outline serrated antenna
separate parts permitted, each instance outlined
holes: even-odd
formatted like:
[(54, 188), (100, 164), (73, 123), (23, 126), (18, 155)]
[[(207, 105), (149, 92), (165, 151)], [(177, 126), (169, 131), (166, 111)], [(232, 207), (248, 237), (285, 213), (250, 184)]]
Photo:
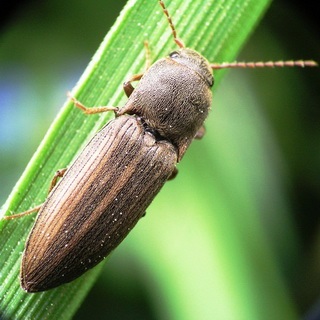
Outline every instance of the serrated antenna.
[(159, 0), (159, 3), (162, 8), (163, 11), (166, 16), (170, 27), (172, 32), (173, 37), (175, 42), (180, 48), (184, 48), (185, 46), (183, 42), (180, 38), (177, 37), (177, 33), (171, 17), (163, 1)]
[(264, 61), (256, 62), (235, 62), (227, 63), (229, 62), (220, 63), (216, 63), (210, 64), (210, 65), (213, 70), (231, 68), (263, 68), (268, 67), (266, 68), (287, 67), (317, 67), (318, 63), (312, 60), (289, 60), (287, 61), (270, 61), (262, 62)]

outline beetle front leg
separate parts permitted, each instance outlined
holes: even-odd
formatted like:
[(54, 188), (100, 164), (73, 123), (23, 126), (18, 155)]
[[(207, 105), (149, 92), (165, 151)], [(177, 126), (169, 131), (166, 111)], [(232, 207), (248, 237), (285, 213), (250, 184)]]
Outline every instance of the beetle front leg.
[(129, 79), (123, 83), (123, 87), (124, 91), (128, 98), (130, 96), (134, 90), (134, 88), (131, 83), (131, 82), (140, 80), (142, 78), (143, 74), (137, 74), (135, 75), (134, 75)]
[[(144, 73), (140, 73), (142, 74), (138, 74), (134, 75), (129, 79), (123, 83), (123, 87), (124, 91), (128, 98), (130, 96), (134, 90), (134, 88), (131, 83), (132, 82), (137, 81), (141, 79)], [(145, 72), (149, 69), (151, 64), (150, 51), (149, 45), (147, 41), (145, 41), (144, 44), (146, 52), (146, 61)]]

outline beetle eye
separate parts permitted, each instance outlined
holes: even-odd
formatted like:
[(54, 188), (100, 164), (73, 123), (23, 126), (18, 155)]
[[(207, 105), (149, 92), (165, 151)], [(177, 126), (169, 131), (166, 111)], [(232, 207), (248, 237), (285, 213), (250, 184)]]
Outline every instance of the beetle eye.
[(174, 51), (170, 53), (169, 56), (171, 58), (177, 58), (179, 55), (180, 54), (176, 51)]

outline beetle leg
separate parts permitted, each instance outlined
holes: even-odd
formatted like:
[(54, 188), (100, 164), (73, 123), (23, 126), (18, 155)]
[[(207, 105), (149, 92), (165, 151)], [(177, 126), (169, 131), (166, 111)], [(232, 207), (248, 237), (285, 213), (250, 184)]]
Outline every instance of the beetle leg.
[(123, 83), (123, 87), (124, 91), (128, 98), (130, 96), (134, 90), (134, 88), (131, 83), (131, 82), (140, 80), (142, 78), (143, 74), (142, 72), (142, 74), (138, 74), (134, 75), (129, 79)]
[(118, 107), (108, 106), (92, 107), (90, 108), (86, 107), (80, 102), (72, 96), (70, 92), (67, 93), (68, 96), (73, 102), (76, 107), (80, 109), (86, 114), (93, 114), (105, 112), (110, 111), (114, 111), (116, 114), (119, 109)]
[(150, 68), (151, 64), (151, 56), (150, 49), (148, 41), (144, 41), (144, 44), (146, 52), (145, 51), (146, 62), (145, 71), (146, 71)]
[(40, 210), (43, 204), (41, 204), (33, 208), (28, 210), (21, 213), (15, 214), (8, 216), (3, 217), (4, 220), (11, 220), (25, 216), (38, 211)]
[[(11, 220), (25, 216), (31, 214), (40, 210), (43, 204), (41, 204), (37, 206), (26, 211), (20, 213), (7, 216), (4, 217), (5, 220)], [(67, 168), (57, 170), (50, 184), (49, 190), (48, 193), (52, 192), (51, 191), (57, 183), (58, 179), (62, 177), (64, 177), (63, 176), (67, 170)]]
[(67, 170), (67, 168), (65, 168), (63, 169), (57, 170), (50, 184), (49, 190), (48, 193), (50, 193), (57, 183), (58, 179), (62, 177), (63, 177), (63, 176)]

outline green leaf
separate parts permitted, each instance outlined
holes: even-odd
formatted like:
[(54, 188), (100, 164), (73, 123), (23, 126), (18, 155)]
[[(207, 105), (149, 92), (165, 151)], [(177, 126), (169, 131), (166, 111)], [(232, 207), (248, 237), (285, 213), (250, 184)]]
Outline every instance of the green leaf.
[[(87, 106), (109, 105), (118, 106), (124, 105), (126, 98), (122, 89), (122, 83), (131, 75), (143, 72), (145, 64), (145, 51), (143, 43), (146, 39), (149, 43), (153, 60), (163, 57), (176, 48), (167, 22), (156, 0), (130, 0), (124, 9), (92, 59), (73, 91), (73, 95)], [(270, 1), (266, 0), (179, 0), (165, 2), (172, 17), (179, 36), (188, 46), (197, 50), (212, 62), (232, 61), (254, 28)], [(36, 319), (70, 319), (79, 306), (95, 280), (101, 267), (95, 268), (76, 281), (48, 292), (27, 295), (19, 286), (19, 276), (20, 261), (26, 238), (34, 221), (34, 215), (11, 221), (0, 221), (1, 250), (0, 255), (0, 315), (5, 319), (19, 319), (23, 318)], [(38, 205), (44, 201), (54, 172), (69, 165), (79, 151), (95, 132), (112, 117), (112, 113), (92, 116), (85, 116), (67, 100), (4, 206), (3, 213), (18, 213)], [(225, 72), (216, 72), (216, 84)]]

